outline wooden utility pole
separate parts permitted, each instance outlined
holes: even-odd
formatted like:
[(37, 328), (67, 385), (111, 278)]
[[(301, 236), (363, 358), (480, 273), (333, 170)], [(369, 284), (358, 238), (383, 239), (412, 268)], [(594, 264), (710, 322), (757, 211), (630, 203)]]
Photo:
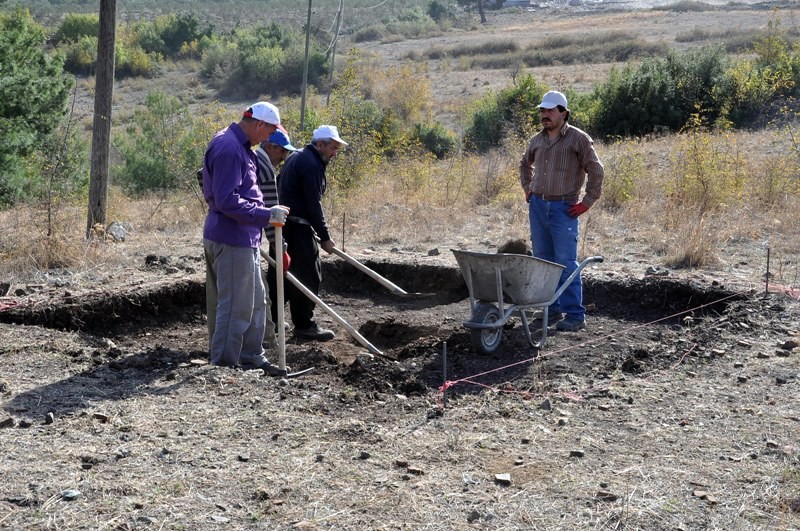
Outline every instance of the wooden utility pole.
[(116, 0), (100, 0), (98, 48), (96, 71), (95, 99), (92, 138), (91, 165), (86, 237), (90, 237), (95, 224), (105, 224), (106, 216), (109, 169), (110, 137), (112, 117), (111, 111), (114, 76), (115, 50)]
[(308, 9), (306, 27), (306, 35), (305, 48), (304, 65), (301, 100), (301, 106), (300, 127), (301, 131), (305, 131), (305, 113), (306, 99), (309, 57), (310, 35), (310, 31), (312, 8), (312, 0), (308, 0)]
[(330, 85), (326, 100), (326, 105), (329, 105), (331, 93), (333, 88), (334, 67), (336, 51), (336, 46), (338, 41), (341, 24), (343, 7), (343, 0), (340, 0), (336, 18), (336, 30), (332, 48), (330, 72), (329, 77), (329, 83)]

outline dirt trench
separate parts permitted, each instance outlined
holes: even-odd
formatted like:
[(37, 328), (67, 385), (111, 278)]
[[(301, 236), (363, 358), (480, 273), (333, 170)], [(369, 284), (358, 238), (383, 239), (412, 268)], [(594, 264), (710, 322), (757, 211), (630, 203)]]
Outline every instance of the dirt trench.
[[(790, 320), (786, 307), (778, 301), (761, 299), (755, 293), (739, 293), (716, 282), (688, 281), (661, 277), (634, 279), (615, 276), (584, 275), (585, 303), (589, 309), (587, 329), (574, 334), (549, 330), (547, 342), (539, 352), (528, 345), (518, 318), (510, 318), (503, 329), (500, 347), (490, 355), (477, 356), (463, 321), (469, 318), (468, 290), (457, 268), (378, 261), (366, 264), (410, 293), (419, 292), (429, 296), (398, 297), (342, 261), (325, 262), (322, 298), (381, 353), (374, 356), (317, 308), (320, 322), (337, 330), (337, 339), (327, 343), (301, 341), (287, 333), (287, 362), (296, 368), (316, 367), (316, 377), (333, 385), (360, 388), (366, 397), (386, 393), (420, 394), (435, 390), (447, 380), (464, 381), (477, 374), (484, 385), (505, 385), (529, 391), (563, 385), (563, 378), (599, 380), (616, 373), (640, 374), (674, 364), (690, 350), (690, 361), (701, 363), (712, 361), (716, 353), (735, 346), (738, 331), (767, 326), (774, 316)], [(200, 274), (178, 280), (167, 278), (78, 295), (64, 292), (46, 297), (35, 304), (13, 307), (0, 312), (1, 322), (74, 331), (111, 340), (116, 347), (91, 353), (93, 364), (121, 369), (165, 371), (206, 357), (204, 280)], [(473, 386), (462, 386), (464, 392), (481, 391)]]

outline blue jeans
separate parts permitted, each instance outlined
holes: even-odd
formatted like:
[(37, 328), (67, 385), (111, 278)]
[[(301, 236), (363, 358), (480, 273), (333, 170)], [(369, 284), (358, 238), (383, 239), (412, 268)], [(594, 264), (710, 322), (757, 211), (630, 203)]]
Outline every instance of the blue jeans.
[[(575, 201), (547, 201), (531, 195), (529, 210), (533, 256), (565, 266), (558, 286), (561, 287), (570, 274), (578, 268), (577, 251), (579, 228), (579, 219), (568, 216), (567, 210)], [(582, 303), (582, 287), (580, 275), (577, 275), (553, 305), (550, 306), (550, 313), (557, 312), (564, 313), (568, 319), (583, 321), (585, 317), (585, 309)]]
[(206, 292), (208, 323), (210, 342), (210, 360), (212, 364), (233, 367), (256, 368), (267, 361), (262, 345), (265, 333), (266, 295), (261, 275), (259, 249), (230, 246), (203, 239), (207, 267)]

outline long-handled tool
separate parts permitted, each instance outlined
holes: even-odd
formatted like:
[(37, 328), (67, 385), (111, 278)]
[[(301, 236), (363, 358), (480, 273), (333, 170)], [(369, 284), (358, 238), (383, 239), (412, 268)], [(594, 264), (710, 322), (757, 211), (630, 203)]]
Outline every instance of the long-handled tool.
[(368, 267), (353, 257), (338, 248), (332, 248), (332, 253), (342, 258), (347, 262), (372, 278), (395, 294), (404, 297), (430, 297), (436, 294), (432, 293), (409, 293)]
[[(385, 356), (382, 352), (359, 333), (330, 307), (305, 286), (291, 273), (287, 272), (284, 276), (307, 297), (320, 307), (327, 313), (338, 323), (347, 330), (350, 335), (370, 352), (379, 356)], [(279, 267), (275, 263), (281, 261), (273, 260), (263, 249), (259, 251), (263, 257), (275, 268), (278, 275), (282, 274), (282, 263)], [(283, 317), (282, 313), (283, 303), (283, 299), (278, 299), (278, 315), (279, 343), (281, 343), (280, 338), (280, 332), (283, 328)], [(278, 295), (282, 294), (283, 291), (282, 282), (278, 281)], [(277, 229), (276, 231), (276, 244), (277, 242)]]
[[(277, 291), (276, 295), (277, 303), (277, 320), (278, 336), (277, 340), (278, 362), (279, 369), (284, 377), (296, 377), (309, 372), (314, 369), (311, 367), (298, 372), (289, 373), (286, 364), (285, 339), (284, 314), (285, 310), (284, 305), (284, 287), (283, 282), (276, 282)], [(276, 249), (283, 249), (282, 227), (283, 223), (271, 222), (275, 230), (275, 241)], [(283, 278), (283, 260), (269, 261), (276, 269), (276, 274), (278, 279)], [(269, 260), (269, 256), (262, 250), (259, 252)]]

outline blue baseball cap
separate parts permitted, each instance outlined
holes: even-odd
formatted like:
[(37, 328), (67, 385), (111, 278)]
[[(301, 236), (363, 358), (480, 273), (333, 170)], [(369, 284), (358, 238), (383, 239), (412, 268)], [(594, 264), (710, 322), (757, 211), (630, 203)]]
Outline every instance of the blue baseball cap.
[(290, 142), (290, 140), (287, 134), (279, 130), (277, 130), (270, 135), (267, 141), (271, 143), (275, 144), (289, 151), (298, 151)]

